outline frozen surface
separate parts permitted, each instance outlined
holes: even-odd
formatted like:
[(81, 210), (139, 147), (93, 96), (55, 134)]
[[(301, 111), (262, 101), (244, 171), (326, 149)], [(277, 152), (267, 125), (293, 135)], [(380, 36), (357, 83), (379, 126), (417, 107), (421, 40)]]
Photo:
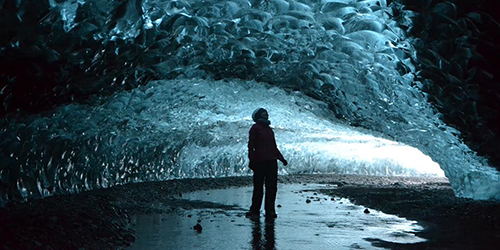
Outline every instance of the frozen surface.
[[(419, 42), (407, 37), (400, 25), (410, 27), (413, 13), (397, 2), (375, 1), (302, 1), (284, 0), (262, 1), (142, 1), (81, 0), (77, 1), (50, 1), (50, 12), (43, 21), (46, 26), (53, 19), (63, 22), (63, 29), (47, 29), (51, 32), (68, 32), (68, 37), (78, 37), (79, 51), (74, 53), (70, 48), (58, 48), (66, 43), (58, 40), (57, 50), (41, 51), (56, 57), (67, 57), (70, 66), (112, 81), (91, 82), (83, 86), (72, 86), (71, 72), (62, 74), (69, 85), (61, 92), (119, 89), (112, 96), (91, 98), (84, 103), (72, 103), (37, 115), (1, 120), (0, 204), (12, 199), (22, 200), (31, 197), (43, 197), (57, 193), (70, 193), (127, 183), (191, 177), (214, 177), (249, 174), (246, 165), (246, 138), (251, 121), (249, 116), (256, 107), (264, 107), (269, 110), (279, 145), (290, 162), (288, 167), (280, 169), (281, 174), (320, 172), (371, 174), (378, 175), (442, 175), (436, 164), (416, 150), (395, 142), (371, 136), (388, 138), (418, 149), (439, 164), (458, 196), (480, 199), (500, 199), (500, 174), (459, 140), (459, 132), (443, 123), (440, 116), (428, 102), (428, 96), (422, 92), (414, 61), (418, 60), (413, 44)], [(150, 78), (148, 74), (175, 80), (144, 83)], [(339, 123), (337, 118), (345, 124), (368, 129), (362, 133)], [(63, 39), (65, 34), (51, 34), (51, 39)], [(92, 46), (79, 48), (85, 38)], [(29, 10), (29, 4), (25, 1), (16, 4)], [(123, 91), (122, 85), (129, 86), (131, 90)], [(11, 46), (20, 46), (13, 39)], [(317, 99), (305, 98), (304, 93)]]
[[(9, 129), (16, 129), (18, 133), (4, 133), (14, 136), (12, 156), (26, 159), (27, 165), (34, 164), (32, 168), (22, 167), (17, 185), (23, 198), (50, 195), (54, 192), (75, 192), (126, 183), (180, 178), (233, 176), (249, 174), (247, 154), (248, 131), (253, 123), (250, 116), (255, 108), (262, 107), (268, 108), (279, 146), (290, 164), (280, 167), (280, 174), (299, 173), (341, 173), (379, 175), (418, 176), (443, 176), (443, 172), (436, 163), (416, 149), (391, 141), (375, 137), (325, 119), (331, 115), (325, 105), (298, 92), (288, 93), (284, 90), (261, 83), (238, 81), (226, 81), (212, 82), (201, 80), (185, 80), (181, 81), (159, 81), (132, 91), (118, 93), (96, 105), (83, 105), (73, 104), (57, 109), (46, 117), (35, 116), (25, 123), (11, 124)], [(4, 177), (14, 176), (12, 172), (2, 171)], [(17, 142), (29, 137), (29, 144)]]
[[(410, 244), (426, 241), (413, 233), (423, 230), (415, 221), (409, 221), (403, 218), (373, 210), (368, 214), (364, 213), (365, 207), (353, 205), (348, 199), (332, 198), (319, 194), (315, 194), (312, 190), (331, 187), (319, 185), (304, 185), (280, 185), (278, 189), (277, 201), (282, 207), (277, 209), (279, 216), (274, 222), (265, 222), (263, 217), (256, 220), (251, 220), (242, 216), (247, 210), (250, 205), (252, 191), (250, 187), (221, 190), (200, 191), (183, 195), (183, 199), (196, 200), (238, 206), (234, 209), (207, 209), (181, 210), (168, 214), (137, 215), (134, 219), (136, 234), (136, 240), (129, 249), (222, 249), (354, 249), (383, 249), (371, 245), (366, 239), (377, 239), (395, 243)], [(196, 232), (193, 228), (198, 222), (203, 228), (201, 233)], [(313, 201), (306, 204), (307, 198)]]

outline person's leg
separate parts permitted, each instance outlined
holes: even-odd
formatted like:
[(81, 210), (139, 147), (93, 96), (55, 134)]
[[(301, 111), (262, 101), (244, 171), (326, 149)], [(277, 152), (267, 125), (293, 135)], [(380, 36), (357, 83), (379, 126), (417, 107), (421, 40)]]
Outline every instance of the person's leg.
[(265, 179), (265, 185), (266, 191), (265, 204), (266, 216), (276, 217), (275, 206), (275, 202), (277, 191), (277, 179), (278, 173), (277, 166), (277, 162), (278, 161), (274, 160), (268, 162), (265, 167), (266, 168)]
[(254, 170), (253, 181), (254, 186), (253, 191), (252, 200), (252, 204), (250, 208), (250, 212), (254, 214), (259, 214), (262, 202), (263, 196), (264, 174), (262, 170), (263, 166), (259, 166)]

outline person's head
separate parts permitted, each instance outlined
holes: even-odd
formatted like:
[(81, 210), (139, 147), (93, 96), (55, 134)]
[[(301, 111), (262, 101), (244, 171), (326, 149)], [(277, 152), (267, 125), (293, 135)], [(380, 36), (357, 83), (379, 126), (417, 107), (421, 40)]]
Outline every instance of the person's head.
[(256, 122), (260, 119), (268, 120), (269, 116), (267, 110), (266, 110), (263, 108), (259, 108), (255, 110), (252, 115), (252, 119)]

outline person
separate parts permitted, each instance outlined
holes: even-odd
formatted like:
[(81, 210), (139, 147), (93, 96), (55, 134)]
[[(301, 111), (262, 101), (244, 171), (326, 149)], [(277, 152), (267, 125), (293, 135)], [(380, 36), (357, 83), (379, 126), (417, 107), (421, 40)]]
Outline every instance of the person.
[(265, 182), (265, 206), (266, 218), (278, 218), (275, 209), (275, 201), (277, 190), (277, 183), (278, 169), (277, 160), (280, 160), (285, 166), (289, 163), (285, 159), (277, 147), (273, 130), (270, 126), (268, 111), (263, 108), (259, 108), (252, 113), (252, 118), (255, 123), (251, 128), (249, 132), (248, 151), (248, 156), (250, 161), (249, 166), (253, 173), (253, 186), (252, 204), (245, 216), (253, 218), (259, 217), (264, 192), (263, 187)]

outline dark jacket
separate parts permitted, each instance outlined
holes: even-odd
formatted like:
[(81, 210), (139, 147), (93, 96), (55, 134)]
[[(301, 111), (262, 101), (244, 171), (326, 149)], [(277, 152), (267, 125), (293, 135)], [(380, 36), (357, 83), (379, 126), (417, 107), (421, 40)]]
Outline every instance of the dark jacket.
[(283, 156), (277, 147), (273, 130), (269, 126), (262, 123), (258, 122), (251, 127), (249, 134), (248, 150), (248, 154), (250, 161), (254, 161), (258, 162), (261, 161), (274, 160), (278, 159), (283, 162), (285, 160)]

